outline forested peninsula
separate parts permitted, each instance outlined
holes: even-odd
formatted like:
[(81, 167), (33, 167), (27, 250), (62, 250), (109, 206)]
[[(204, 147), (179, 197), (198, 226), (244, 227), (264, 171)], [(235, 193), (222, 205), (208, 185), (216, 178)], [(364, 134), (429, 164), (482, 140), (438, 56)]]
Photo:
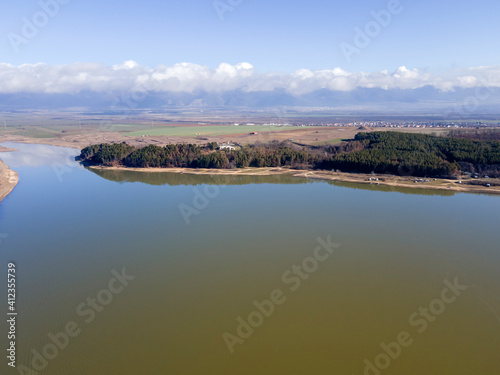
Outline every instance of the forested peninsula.
[(429, 135), (395, 132), (370, 132), (357, 134), (354, 139), (345, 141), (338, 145), (311, 146), (298, 144), (291, 142), (275, 142), (242, 146), (211, 143), (202, 146), (191, 144), (174, 144), (163, 146), (150, 145), (142, 148), (133, 147), (125, 143), (92, 145), (82, 149), (79, 160), (87, 165), (138, 168), (189, 168), (222, 169), (276, 167), (305, 170), (331, 170), (344, 172), (390, 174), (402, 176), (454, 178), (464, 175), (479, 177), (500, 177), (500, 141), (468, 139), (460, 137), (441, 137)]

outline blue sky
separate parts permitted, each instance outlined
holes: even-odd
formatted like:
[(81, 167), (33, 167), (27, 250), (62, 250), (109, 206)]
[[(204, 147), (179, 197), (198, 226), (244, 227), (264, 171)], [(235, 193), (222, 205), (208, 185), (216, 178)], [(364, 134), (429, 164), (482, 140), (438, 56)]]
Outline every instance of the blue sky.
[[(303, 68), (314, 70), (340, 68), (350, 72), (367, 71), (394, 70), (401, 66), (432, 72), (445, 72), (454, 68), (499, 65), (500, 5), (499, 1), (401, 0), (402, 12), (392, 16), (392, 20), (348, 63), (339, 46), (343, 42), (353, 44), (356, 26), (362, 29), (373, 19), (371, 12), (388, 9), (388, 1), (366, 1), (358, 2), (323, 0), (302, 1), (244, 0), (231, 11), (225, 13), (223, 22), (214, 8), (214, 0), (129, 1), (125, 0), (70, 0), (31, 38), (16, 53), (9, 42), (8, 33), (22, 35), (23, 16), (30, 20), (41, 9), (38, 0), (4, 0), (0, 6), (0, 62), (16, 65), (41, 62), (51, 65), (70, 64), (76, 62), (93, 62), (111, 65), (133, 60), (145, 66), (171, 65), (182, 62), (190, 62), (214, 68), (223, 62), (233, 64), (249, 62), (259, 71), (274, 71), (288, 73)], [(220, 0), (227, 4), (239, 2), (235, 0)]]

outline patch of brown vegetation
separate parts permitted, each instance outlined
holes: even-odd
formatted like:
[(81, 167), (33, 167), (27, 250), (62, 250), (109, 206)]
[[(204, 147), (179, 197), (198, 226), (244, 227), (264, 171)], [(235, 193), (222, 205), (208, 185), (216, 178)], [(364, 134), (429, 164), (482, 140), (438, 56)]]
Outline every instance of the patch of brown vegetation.
[(125, 142), (133, 146), (142, 147), (150, 144), (161, 146), (169, 144), (190, 143), (199, 145), (214, 142), (221, 143), (232, 142), (243, 144), (267, 143), (273, 141), (286, 141), (293, 140), (296, 144), (313, 145), (319, 142), (331, 140), (352, 139), (358, 132), (383, 131), (395, 131), (419, 133), (430, 133), (430, 129), (384, 128), (378, 128), (361, 130), (356, 127), (328, 127), (306, 127), (299, 129), (285, 129), (276, 131), (264, 132), (253, 135), (246, 131), (238, 134), (197, 137), (167, 136), (158, 136), (136, 137), (127, 136), (125, 132), (116, 132), (94, 131), (81, 134), (72, 134), (68, 132), (58, 137), (50, 138), (35, 138), (11, 134), (0, 135), (0, 142), (7, 141), (25, 143), (45, 144), (63, 147), (83, 148), (92, 144)]

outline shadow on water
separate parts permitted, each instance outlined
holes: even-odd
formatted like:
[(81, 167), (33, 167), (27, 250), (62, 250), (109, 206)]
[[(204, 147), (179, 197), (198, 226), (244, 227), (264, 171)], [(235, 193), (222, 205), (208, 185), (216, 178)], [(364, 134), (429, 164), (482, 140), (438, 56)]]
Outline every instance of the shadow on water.
[(89, 171), (107, 180), (122, 183), (132, 183), (136, 182), (154, 185), (169, 185), (173, 186), (186, 185), (236, 185), (259, 184), (297, 184), (326, 183), (334, 186), (353, 189), (383, 192), (394, 192), (406, 194), (438, 196), (452, 196), (456, 194), (454, 191), (450, 191), (429, 189), (421, 189), (369, 184), (312, 179), (300, 177), (295, 177), (290, 174), (272, 175), (268, 176), (222, 175), (215, 174), (211, 175), (198, 175), (182, 173), (166, 172), (142, 172), (123, 170), (109, 170), (86, 168)]
[(204, 184), (211, 185), (236, 185), (259, 184), (303, 184), (312, 183), (311, 179), (298, 178), (287, 174), (267, 176), (252, 176), (238, 175), (231, 176), (214, 174), (212, 175), (198, 175), (183, 173), (167, 172), (142, 172), (123, 170), (107, 170), (87, 168), (90, 171), (108, 180), (122, 183), (131, 182), (129, 183), (138, 182), (153, 185), (169, 185), (173, 186), (186, 185), (200, 185)]

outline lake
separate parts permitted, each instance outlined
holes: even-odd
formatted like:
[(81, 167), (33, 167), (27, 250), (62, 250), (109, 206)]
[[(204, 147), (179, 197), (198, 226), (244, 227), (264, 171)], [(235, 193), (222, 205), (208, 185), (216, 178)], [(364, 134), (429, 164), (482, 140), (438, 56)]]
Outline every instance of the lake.
[[(338, 183), (281, 176), (242, 177), (90, 170), (73, 161), (79, 150), (48, 146), (2, 143), (20, 152), (0, 153), (0, 159), (19, 173), (20, 183), (0, 205), (0, 275), (5, 280), (9, 261), (16, 264), (16, 369), (8, 367), (4, 356), (1, 374), (218, 374), (321, 374), (495, 375), (500, 373), (500, 230), (500, 197), (443, 191), (400, 189), (381, 186)], [(4, 348), (8, 348), (7, 325), (4, 321), (1, 333)], [(0, 298), (6, 311), (7, 287), (2, 283)]]

